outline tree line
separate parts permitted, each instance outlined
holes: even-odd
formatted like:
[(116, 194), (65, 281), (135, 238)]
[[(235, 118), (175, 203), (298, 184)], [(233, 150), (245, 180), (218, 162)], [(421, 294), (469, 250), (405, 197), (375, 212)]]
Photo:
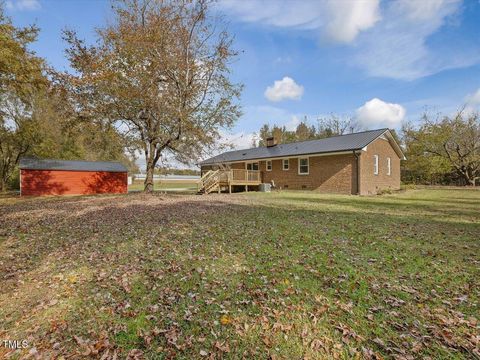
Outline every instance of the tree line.
[(259, 130), (258, 133), (254, 133), (252, 141), (252, 147), (257, 147), (266, 146), (266, 140), (271, 137), (275, 139), (277, 143), (286, 143), (318, 139), (355, 132), (359, 130), (360, 126), (356, 123), (354, 118), (335, 115), (336, 114), (331, 114), (330, 116), (318, 118), (316, 125), (310, 125), (307, 117), (300, 121), (294, 130), (289, 130), (284, 126), (264, 124)]
[(135, 171), (135, 154), (141, 153), (145, 156), (146, 170), (145, 191), (152, 191), (154, 170), (159, 162), (167, 157), (188, 164), (216, 146), (220, 128), (229, 129), (241, 114), (238, 99), (243, 85), (232, 83), (229, 78), (231, 62), (238, 53), (233, 49), (233, 40), (221, 19), (211, 15), (211, 1), (166, 2), (143, 0), (122, 0), (112, 3), (113, 20), (97, 30), (94, 45), (88, 44), (71, 29), (63, 31), (62, 36), (66, 44), (66, 54), (71, 71), (56, 71), (29, 49), (40, 32), (36, 26), (16, 27), (6, 15), (0, 1), (0, 115), (0, 192), (18, 183), (18, 162), (21, 157), (30, 156), (62, 159), (117, 160), (129, 165)]
[[(399, 133), (392, 129), (392, 134), (404, 151), (408, 161), (402, 161), (402, 179), (404, 183), (478, 186), (480, 179), (480, 113), (463, 108), (452, 116), (437, 114), (424, 113), (421, 119), (415, 124), (410, 123), (404, 124)], [(288, 130), (283, 126), (264, 124), (254, 136), (252, 147), (266, 146), (266, 139), (273, 136), (278, 144), (318, 139), (350, 133), (362, 130), (354, 118), (342, 117), (333, 114), (329, 117), (317, 119), (317, 125), (310, 125), (307, 118), (299, 123), (294, 130)]]

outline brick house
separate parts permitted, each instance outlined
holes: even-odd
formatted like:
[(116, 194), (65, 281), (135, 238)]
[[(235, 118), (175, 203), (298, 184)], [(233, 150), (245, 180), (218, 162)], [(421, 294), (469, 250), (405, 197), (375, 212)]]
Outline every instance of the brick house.
[(276, 144), (273, 138), (267, 139), (267, 146), (226, 152), (201, 162), (202, 178), (199, 187), (204, 192), (227, 190), (232, 191), (232, 188), (239, 187), (245, 190), (254, 189), (262, 183), (272, 183), (279, 189), (311, 190), (330, 193), (355, 194), (367, 195), (388, 189), (396, 190), (400, 188), (400, 161), (406, 158), (389, 129), (384, 128), (322, 139), (283, 144)]

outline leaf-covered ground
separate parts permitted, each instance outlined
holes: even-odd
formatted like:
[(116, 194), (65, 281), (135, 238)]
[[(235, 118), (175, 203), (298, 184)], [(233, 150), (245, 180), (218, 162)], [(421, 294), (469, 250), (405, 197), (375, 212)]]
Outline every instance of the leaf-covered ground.
[[(175, 180), (163, 180), (159, 181), (154, 181), (154, 190), (162, 192), (176, 192), (193, 193), (197, 192), (197, 182), (194, 180), (185, 180), (181, 181)], [(132, 184), (128, 186), (128, 191), (143, 191), (144, 187), (144, 182), (141, 180), (135, 180)]]
[[(134, 359), (191, 358), (270, 358), (275, 359), (374, 358), (474, 358), (480, 356), (479, 304), (480, 282), (480, 190), (414, 190), (401, 194), (372, 197), (324, 195), (307, 192), (228, 194), (202, 196), (188, 195), (143, 195), (49, 198), (0, 198), (0, 357)], [(3, 340), (27, 340), (26, 349), (13, 351), (4, 347)]]

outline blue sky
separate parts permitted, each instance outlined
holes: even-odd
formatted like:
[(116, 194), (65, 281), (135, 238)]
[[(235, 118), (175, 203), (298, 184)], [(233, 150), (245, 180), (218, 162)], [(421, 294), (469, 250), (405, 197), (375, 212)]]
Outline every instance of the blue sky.
[[(225, 15), (229, 31), (236, 36), (235, 47), (242, 52), (233, 66), (233, 80), (246, 84), (241, 100), (244, 114), (233, 129), (224, 136), (238, 147), (249, 147), (253, 133), (264, 123), (284, 125), (292, 129), (305, 115), (314, 125), (317, 118), (331, 113), (355, 117), (365, 129), (384, 127), (399, 128), (404, 121), (416, 121), (426, 107), (436, 112), (451, 113), (464, 104), (473, 109), (478, 109), (480, 102), (480, 0), (415, 0), (411, 1), (347, 0), (334, 1), (286, 0), (267, 1), (253, 0), (226, 0), (217, 4), (215, 9)], [(110, 16), (110, 2), (97, 0), (10, 0), (6, 2), (7, 12), (17, 25), (37, 24), (41, 30), (38, 42), (32, 48), (57, 69), (68, 68), (64, 55), (65, 45), (61, 38), (61, 29), (73, 28), (88, 41), (95, 41), (94, 27), (103, 25)]]

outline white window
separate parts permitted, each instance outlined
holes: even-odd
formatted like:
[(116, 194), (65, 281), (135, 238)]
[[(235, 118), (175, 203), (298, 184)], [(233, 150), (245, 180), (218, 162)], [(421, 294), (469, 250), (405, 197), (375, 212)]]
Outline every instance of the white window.
[(309, 159), (307, 158), (299, 158), (298, 161), (298, 174), (301, 175), (308, 175), (309, 173)]
[(249, 170), (253, 170), (258, 171), (259, 169), (259, 163), (257, 162), (253, 162), (255, 163), (246, 163), (246, 169)]
[(379, 158), (378, 155), (374, 155), (374, 175), (378, 175), (378, 162)]
[(283, 159), (282, 162), (282, 166), (283, 170), (289, 170), (289, 159)]
[(391, 160), (389, 156), (387, 159), (387, 175), (389, 175), (390, 177), (391, 173)]
[(268, 171), (272, 171), (272, 162), (271, 160), (267, 160), (266, 163), (266, 170)]

